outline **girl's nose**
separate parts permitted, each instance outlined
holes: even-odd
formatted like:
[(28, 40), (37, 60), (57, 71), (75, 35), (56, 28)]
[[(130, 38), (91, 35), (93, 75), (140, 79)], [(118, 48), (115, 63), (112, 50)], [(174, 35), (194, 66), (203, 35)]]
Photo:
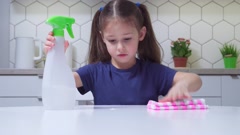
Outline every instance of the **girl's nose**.
[(117, 48), (119, 50), (125, 49), (124, 48), (124, 47), (123, 43), (119, 42), (118, 41)]

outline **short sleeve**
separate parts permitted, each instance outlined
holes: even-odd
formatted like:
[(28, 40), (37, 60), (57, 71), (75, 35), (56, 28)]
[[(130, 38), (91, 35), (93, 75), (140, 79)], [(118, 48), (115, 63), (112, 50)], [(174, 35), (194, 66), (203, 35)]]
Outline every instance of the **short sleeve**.
[(87, 65), (85, 66), (80, 68), (76, 71), (79, 75), (81, 79), (83, 86), (84, 87), (79, 87), (78, 90), (81, 94), (84, 94), (93, 89), (93, 75), (92, 75), (94, 71), (93, 70), (92, 65)]
[(171, 88), (173, 84), (174, 77), (177, 71), (173, 69), (163, 65), (160, 65), (156, 71), (155, 69), (156, 73), (154, 74), (158, 76), (156, 77), (159, 82), (157, 82), (158, 86), (158, 94), (163, 96), (167, 95), (168, 92)]

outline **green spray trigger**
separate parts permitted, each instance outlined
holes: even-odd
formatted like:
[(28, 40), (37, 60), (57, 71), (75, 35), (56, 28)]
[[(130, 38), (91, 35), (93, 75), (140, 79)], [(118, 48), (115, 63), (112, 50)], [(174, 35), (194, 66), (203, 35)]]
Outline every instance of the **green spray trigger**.
[(75, 19), (70, 17), (60, 16), (55, 16), (48, 18), (46, 22), (48, 24), (52, 26), (53, 28), (53, 32), (54, 36), (57, 36), (64, 37), (64, 30), (66, 27), (66, 29), (68, 33), (71, 38), (74, 38), (74, 35), (72, 29), (72, 24), (76, 23), (75, 22)]

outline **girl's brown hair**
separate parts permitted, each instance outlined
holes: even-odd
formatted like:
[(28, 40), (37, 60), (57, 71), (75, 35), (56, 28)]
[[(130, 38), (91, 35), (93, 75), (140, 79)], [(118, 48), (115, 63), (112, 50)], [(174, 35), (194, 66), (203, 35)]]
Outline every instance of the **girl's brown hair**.
[(127, 0), (112, 0), (103, 8), (102, 8), (96, 12), (92, 22), (92, 27), (91, 31), (89, 57), (88, 63), (93, 63), (101, 61), (102, 62), (106, 62), (111, 60), (111, 57), (107, 50), (106, 46), (102, 39), (100, 32), (102, 32), (107, 24), (112, 19), (117, 17), (126, 22), (131, 23), (135, 25), (138, 31), (144, 26), (146, 27), (147, 31), (145, 37), (142, 41), (139, 42), (138, 51), (137, 57), (142, 60), (146, 61), (150, 61), (158, 63), (161, 63), (161, 57), (160, 46), (157, 41), (153, 30), (149, 14), (147, 9), (145, 5), (139, 3), (137, 4)]

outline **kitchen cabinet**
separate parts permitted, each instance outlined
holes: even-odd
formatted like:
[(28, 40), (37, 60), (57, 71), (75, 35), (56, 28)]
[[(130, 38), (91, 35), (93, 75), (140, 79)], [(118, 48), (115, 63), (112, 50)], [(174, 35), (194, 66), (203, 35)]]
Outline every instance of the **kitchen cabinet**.
[[(0, 106), (42, 106), (42, 101), (41, 94), (42, 76), (35, 74), (28, 74), (26, 75), (22, 74), (20, 75), (0, 75), (0, 80), (1, 84), (0, 91)], [(230, 76), (232, 75), (200, 75), (202, 80), (203, 84), (200, 90), (195, 93), (192, 93), (193, 98), (204, 98), (209, 106), (240, 106), (240, 75)], [(79, 94), (76, 90), (76, 103), (80, 105), (86, 105), (93, 104), (93, 97), (91, 91), (84, 95)]]
[(34, 76), (28, 75), (30, 76), (0, 76), (1, 87), (0, 94), (1, 96), (18, 97), (40, 97), (41, 95), (41, 89), (42, 79), (37, 76), (38, 75)]
[[(42, 105), (42, 96), (41, 98), (42, 90), (42, 76), (36, 75), (2, 75), (0, 78), (1, 85), (0, 90), (0, 106), (37, 106)], [(76, 104), (86, 105), (93, 104), (93, 97), (91, 91), (84, 95), (81, 95), (77, 90), (76, 92)]]
[(42, 105), (41, 98), (41, 89), (42, 79), (37, 76), (29, 75), (20, 76), (3, 75), (5, 76), (0, 76), (1, 87), (0, 88), (0, 106), (33, 106), (31, 105), (37, 106)]
[(33, 97), (1, 97), (0, 100), (0, 107), (7, 107), (22, 106), (42, 106), (42, 103), (41, 98)]
[(240, 75), (234, 75), (230, 76), (231, 75), (227, 76), (222, 76), (222, 105), (227, 106), (240, 106)]

